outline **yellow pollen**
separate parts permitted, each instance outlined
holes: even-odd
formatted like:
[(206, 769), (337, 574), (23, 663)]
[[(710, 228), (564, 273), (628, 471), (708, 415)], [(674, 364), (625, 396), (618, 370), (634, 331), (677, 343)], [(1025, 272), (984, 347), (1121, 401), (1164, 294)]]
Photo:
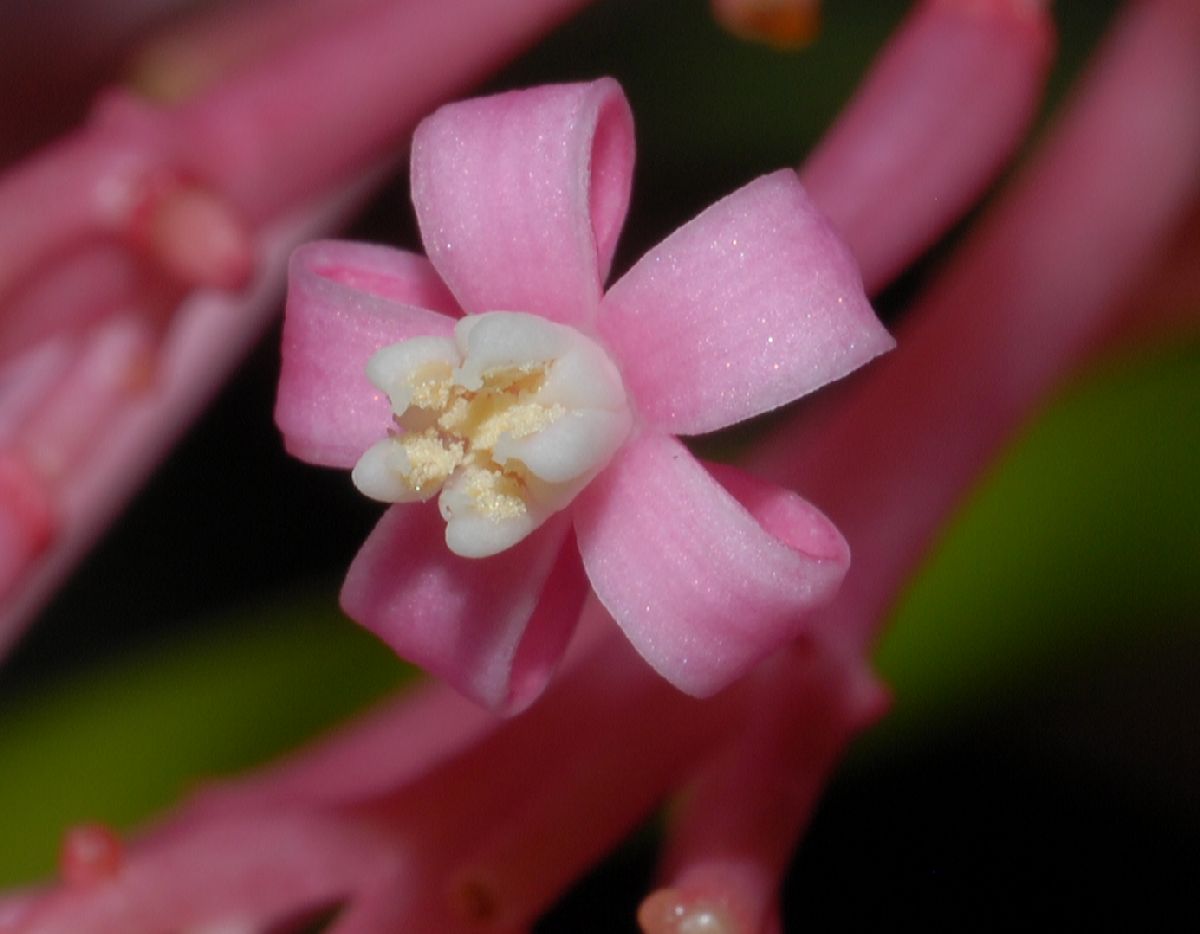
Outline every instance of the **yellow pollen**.
[(433, 428), (420, 432), (410, 432), (400, 437), (400, 441), (409, 463), (408, 484), (416, 492), (420, 493), (432, 488), (432, 492), (436, 492), (450, 475), (463, 462), (465, 451), (464, 445), (457, 441), (444, 441)]
[(494, 468), (472, 466), (466, 470), (465, 489), (481, 514), (497, 521), (518, 518), (527, 512), (524, 487), (517, 477)]
[(492, 369), (482, 374), (482, 386), (474, 391), (455, 384), (447, 366), (428, 367), (409, 378), (410, 407), (396, 417), (397, 424), (407, 430), (398, 437), (408, 461), (407, 483), (414, 492), (434, 494), (458, 469), (465, 472), (463, 487), (481, 513), (498, 521), (522, 516), (527, 512), (525, 468), (517, 460), (503, 466), (494, 462), (493, 449), (505, 435), (516, 440), (537, 433), (565, 415), (564, 406), (531, 401), (544, 382), (549, 363)]
[(441, 362), (434, 362), (419, 368), (409, 377), (410, 399), (410, 406), (428, 410), (443, 410), (449, 402), (452, 389), (452, 372), (449, 365)]
[(479, 423), (472, 436), (473, 446), (490, 450), (497, 444), (501, 436), (506, 434), (515, 439), (523, 438), (538, 432), (561, 417), (565, 412), (564, 406), (556, 404), (548, 406), (534, 403), (513, 405), (490, 413)]

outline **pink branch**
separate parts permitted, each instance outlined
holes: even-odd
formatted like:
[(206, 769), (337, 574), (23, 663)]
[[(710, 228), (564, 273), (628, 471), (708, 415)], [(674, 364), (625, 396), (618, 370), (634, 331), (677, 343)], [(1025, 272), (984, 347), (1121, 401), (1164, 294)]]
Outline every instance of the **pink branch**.
[(1125, 307), (1100, 342), (1102, 351), (1118, 350), (1132, 344), (1150, 342), (1182, 334), (1194, 334), (1200, 327), (1200, 202), (1192, 205), (1189, 216), (1177, 233), (1173, 244), (1141, 278), (1138, 285), (1132, 289)]
[[(638, 912), (642, 930), (656, 934), (684, 934), (693, 929), (725, 934), (766, 931), (774, 920), (779, 885), (795, 845), (805, 828), (829, 774), (833, 772), (851, 737), (875, 721), (885, 710), (887, 699), (860, 658), (836, 659), (831, 653), (800, 650), (771, 660), (757, 676), (750, 707), (754, 712), (735, 740), (723, 745), (716, 756), (696, 774), (672, 820), (661, 872), (668, 885), (649, 895)], [(702, 927), (698, 920), (707, 916), (709, 927)]]
[(856, 563), (830, 616), (835, 635), (865, 647), (891, 601), (947, 515), (1008, 437), (1097, 341), (1120, 310), (1120, 302), (1168, 243), (1200, 191), (1200, 10), (1186, 0), (1155, 0), (1130, 6), (1060, 124), (1032, 164), (966, 244), (958, 258), (913, 311), (898, 337), (901, 349), (874, 368), (827, 421), (811, 433), (779, 440), (757, 462), (761, 469), (800, 488), (832, 516), (853, 547)]
[(859, 262), (869, 294), (876, 291), (934, 241), (975, 202), (1025, 136), (1037, 106), (1053, 48), (1053, 30), (1043, 5), (1025, 0), (927, 0), (917, 6), (881, 53), (845, 110), (801, 168), (801, 178), (846, 239)]
[[(1130, 288), (1170, 236), (1200, 185), (1200, 10), (1180, 0), (1161, 0), (1131, 6), (1053, 138), (911, 316), (900, 336), (898, 350), (871, 371), (814, 431), (807, 424), (760, 452), (758, 466), (803, 488), (834, 517), (855, 549), (855, 565), (844, 588), (821, 622), (832, 651), (858, 657), (929, 540), (998, 447), (1104, 331)], [(755, 802), (723, 828), (705, 827), (705, 818), (688, 811), (673, 832), (674, 868), (670, 890), (647, 904), (647, 932), (673, 932), (692, 913), (730, 905), (723, 932), (764, 930), (785, 863), (776, 826), (803, 827), (838, 744), (827, 742), (808, 757), (803, 748), (824, 736), (820, 728), (785, 720), (763, 725), (736, 756), (729, 753), (700, 781), (694, 795)], [(795, 666), (784, 675), (762, 672), (778, 697), (789, 697), (805, 674)], [(771, 776), (791, 775), (794, 784), (769, 785)], [(830, 708), (818, 703), (809, 716), (828, 716)], [(734, 874), (719, 871), (732, 861), (740, 867)], [(847, 731), (863, 725), (851, 718), (842, 724)], [(763, 762), (762, 771), (744, 766), (746, 760)]]
[[(735, 689), (718, 701), (700, 702), (680, 694), (658, 678), (610, 628), (546, 698), (522, 717), (497, 724), (456, 751), (434, 741), (418, 756), (385, 766), (395, 782), (384, 788), (372, 782), (333, 793), (311, 781), (329, 766), (373, 768), (371, 761), (344, 761), (343, 754), (368, 758), (375, 748), (360, 740), (395, 734), (412, 723), (413, 713), (395, 706), (361, 733), (329, 744), (275, 780), (273, 795), (263, 795), (272, 781), (252, 780), (244, 795), (234, 786), (130, 847), (121, 864), (86, 882), (12, 904), (0, 925), (7, 934), (76, 930), (128, 932), (231, 921), (263, 925), (327, 903), (351, 899), (356, 926), (375, 931), (363, 918), (403, 917), (409, 930), (507, 931), (529, 922), (568, 881), (648, 811), (688, 767), (718, 744), (744, 713), (745, 694)], [(445, 713), (445, 698), (436, 690), (419, 700), (428, 713)], [(451, 709), (449, 725), (475, 726)], [(637, 769), (626, 769), (630, 750), (638, 757)]]
[[(681, 694), (650, 672), (626, 643), (608, 633), (612, 642), (592, 670), (600, 679), (591, 683), (578, 675), (563, 680), (578, 701), (537, 705), (515, 724), (540, 716), (542, 725), (529, 724), (531, 746), (528, 762), (536, 763), (517, 792), (507, 795), (481, 826), (450, 877), (462, 911), (488, 931), (521, 930), (532, 924), (562, 891), (600, 857), (618, 844), (709, 751), (718, 746), (745, 717), (745, 693), (736, 687), (712, 702), (700, 702)], [(511, 739), (496, 735), (497, 757), (511, 758), (515, 752)], [(586, 612), (606, 617), (594, 600)], [(472, 769), (473, 774), (491, 774), (491, 770)], [(559, 748), (545, 745), (556, 740), (564, 744)]]

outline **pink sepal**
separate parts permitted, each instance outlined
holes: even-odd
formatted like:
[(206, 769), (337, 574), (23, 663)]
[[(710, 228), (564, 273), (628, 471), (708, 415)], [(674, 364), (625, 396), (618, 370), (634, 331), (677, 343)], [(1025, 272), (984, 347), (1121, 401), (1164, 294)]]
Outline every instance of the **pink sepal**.
[(577, 620), (587, 588), (576, 550), (570, 542), (570, 522), (566, 513), (554, 517), (525, 540), (498, 555), (484, 559), (463, 559), (444, 546), (444, 521), (431, 505), (404, 505), (390, 508), (370, 535), (351, 566), (342, 591), (342, 605), (347, 614), (380, 637), (402, 657), (447, 680), (466, 695), (502, 713), (515, 713), (531, 703), (541, 692), (560, 659)]
[(282, 365), (275, 417), (290, 453), (312, 463), (334, 467), (351, 468), (369, 446), (386, 436), (392, 414), (387, 397), (368, 381), (364, 371), (369, 357), (381, 347), (418, 335), (450, 335), (459, 309), (427, 260), (417, 255), (385, 247), (336, 241), (314, 242), (295, 251), (289, 265), (288, 296), (282, 342)]
[(412, 156), (412, 195), (428, 256), (468, 313), (502, 310), (529, 312), (574, 326), (589, 323), (597, 305), (628, 205), (634, 155), (633, 123), (628, 104), (617, 82), (607, 78), (592, 83), (541, 87), (447, 105), (425, 120), (415, 132)]
[(630, 442), (576, 502), (575, 524), (584, 565), (596, 594), (646, 661), (679, 689), (698, 697), (714, 694), (746, 671), (757, 661), (798, 634), (808, 611), (826, 602), (835, 592), (849, 564), (849, 549), (838, 532), (817, 509), (790, 492), (765, 484), (732, 467), (703, 467), (677, 439), (661, 435), (647, 435)]
[(606, 295), (598, 322), (599, 329), (620, 362), (626, 384), (643, 418), (653, 427), (675, 434), (696, 434), (722, 428), (784, 404), (846, 374), (894, 345), (867, 302), (856, 265), (837, 235), (807, 197), (794, 171), (784, 170), (759, 178), (713, 205), (645, 255)]

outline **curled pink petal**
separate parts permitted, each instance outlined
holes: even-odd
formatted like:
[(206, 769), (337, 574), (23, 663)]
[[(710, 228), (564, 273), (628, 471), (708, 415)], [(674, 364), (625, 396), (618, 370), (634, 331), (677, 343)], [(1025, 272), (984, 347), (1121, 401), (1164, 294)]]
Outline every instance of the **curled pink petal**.
[(426, 259), (417, 255), (380, 246), (329, 241), (310, 244), (297, 250), (290, 261), (288, 298), (282, 345), (282, 365), (275, 417), (289, 451), (297, 457), (324, 466), (351, 467), (370, 445), (387, 435), (392, 413), (387, 397), (369, 382), (365, 374), (366, 361), (379, 348), (417, 335), (451, 335), (457, 307)]
[(492, 708), (511, 714), (528, 705), (540, 694), (562, 654), (579, 614), (587, 587), (573, 548), (563, 548), (571, 528), (565, 514), (554, 518), (519, 544), (487, 560), (462, 558), (443, 546), (444, 524), (436, 508), (410, 504), (389, 508), (351, 565), (341, 596), (346, 613), (375, 633), (404, 658), (447, 680), (468, 696)]
[(807, 612), (831, 598), (849, 565), (849, 552), (839, 533), (819, 511), (794, 494), (762, 483), (731, 467), (713, 467), (711, 475), (676, 439), (651, 434), (630, 442), (577, 501), (576, 528), (587, 574), (599, 598), (649, 664), (681, 690), (701, 697), (718, 691), (775, 648), (796, 636)]
[(587, 323), (597, 306), (628, 204), (634, 153), (632, 114), (619, 85), (610, 78), (591, 83), (542, 87), (447, 105), (421, 124), (413, 138), (412, 195), (427, 253), (468, 314), (502, 309), (532, 313), (567, 324)]
[(854, 260), (820, 213), (813, 207), (794, 172), (785, 170), (759, 178), (713, 205), (649, 252), (607, 293), (598, 327), (616, 355), (639, 412), (653, 427), (673, 433), (694, 434), (721, 428), (779, 406), (844, 375), (894, 345), (868, 305)]

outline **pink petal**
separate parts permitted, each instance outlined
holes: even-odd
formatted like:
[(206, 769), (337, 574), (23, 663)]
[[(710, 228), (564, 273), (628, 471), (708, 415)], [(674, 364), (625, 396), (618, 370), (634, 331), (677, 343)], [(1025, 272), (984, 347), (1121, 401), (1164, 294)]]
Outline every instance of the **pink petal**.
[(588, 84), (547, 86), (448, 105), (423, 122), (415, 132), (412, 159), (412, 194), (427, 253), (468, 314), (499, 310), (531, 312), (568, 324), (590, 321), (599, 300), (628, 203), (634, 153), (632, 116), (619, 84), (608, 78)]
[(346, 613), (380, 637), (401, 656), (442, 677), (473, 699), (508, 714), (530, 704), (541, 692), (565, 649), (587, 590), (565, 513), (552, 519), (519, 544), (489, 559), (466, 559), (451, 553), (444, 543), (444, 524), (437, 509), (426, 504), (391, 507), (369, 537), (350, 568), (341, 596)]
[(366, 448), (386, 435), (392, 413), (386, 396), (366, 380), (366, 362), (378, 348), (417, 335), (451, 335), (458, 308), (426, 259), (410, 253), (372, 245), (329, 241), (312, 243), (294, 251), (289, 268), (288, 296), (282, 343), (282, 367), (275, 416), (289, 453), (318, 465), (351, 468)]
[(627, 385), (644, 419), (659, 429), (677, 434), (696, 434), (720, 428), (780, 406), (832, 380), (840, 378), (894, 344), (868, 305), (854, 260), (829, 225), (810, 202), (793, 171), (785, 170), (761, 177), (715, 204), (650, 251), (607, 294), (598, 327), (621, 364)]
[(702, 697), (720, 690), (777, 647), (792, 639), (803, 628), (807, 612), (832, 598), (849, 564), (849, 550), (839, 533), (819, 511), (798, 496), (756, 480), (732, 467), (713, 466), (706, 470), (678, 440), (653, 433), (631, 442), (576, 501), (575, 524), (585, 568), (596, 594), (646, 661), (682, 691)]

